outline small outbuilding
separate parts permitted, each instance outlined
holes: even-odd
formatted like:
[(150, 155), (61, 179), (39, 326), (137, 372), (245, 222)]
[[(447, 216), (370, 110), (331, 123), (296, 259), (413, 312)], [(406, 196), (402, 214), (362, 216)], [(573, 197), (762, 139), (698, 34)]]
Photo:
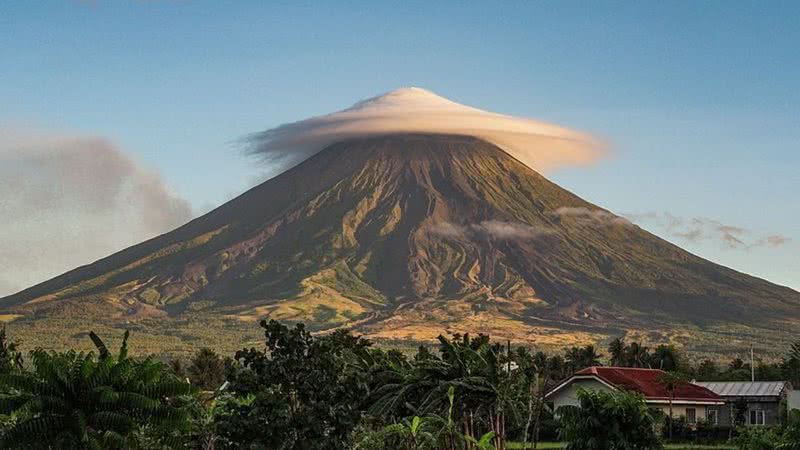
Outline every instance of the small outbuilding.
[(707, 388), (725, 400), (725, 407), (720, 410), (719, 425), (730, 426), (735, 423), (732, 418), (738, 417), (738, 423), (750, 426), (775, 425), (781, 423), (781, 404), (786, 401), (788, 394), (792, 389), (791, 384), (785, 381), (765, 381), (763, 382), (695, 382), (695, 384)]

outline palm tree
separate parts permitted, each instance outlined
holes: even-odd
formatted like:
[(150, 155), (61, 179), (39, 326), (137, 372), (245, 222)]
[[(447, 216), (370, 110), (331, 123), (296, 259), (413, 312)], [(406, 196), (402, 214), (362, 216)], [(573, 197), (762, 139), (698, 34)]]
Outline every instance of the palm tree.
[(565, 359), (570, 370), (573, 373), (585, 368), (600, 365), (599, 361), (600, 357), (595, 346), (591, 345), (588, 345), (584, 347), (572, 347), (565, 351)]
[(673, 429), (673, 406), (674, 392), (678, 387), (687, 383), (687, 380), (680, 374), (673, 372), (665, 372), (657, 381), (665, 387), (669, 394), (669, 438), (672, 439)]
[(628, 361), (630, 366), (636, 368), (649, 368), (651, 358), (648, 347), (644, 346), (636, 342), (632, 342), (628, 347), (627, 353), (628, 355)]
[(610, 365), (615, 366), (625, 366), (626, 346), (624, 340), (621, 338), (614, 338), (609, 345), (608, 350), (610, 358)]
[(792, 344), (788, 353), (783, 359), (782, 365), (782, 369), (784, 373), (784, 377), (794, 384), (800, 386), (800, 340)]
[(580, 348), (574, 346), (565, 350), (564, 357), (565, 362), (571, 373), (573, 373), (581, 369), (581, 359)]
[(789, 358), (797, 360), (800, 360), (800, 341), (796, 341), (791, 345), (789, 353)]
[(130, 447), (136, 430), (145, 425), (165, 436), (182, 429), (187, 424), (185, 411), (173, 405), (174, 397), (191, 393), (191, 386), (178, 380), (165, 365), (149, 357), (138, 362), (127, 357), (128, 331), (117, 356), (112, 356), (103, 342), (93, 333), (89, 333), (99, 354), (69, 351), (64, 353), (49, 352), (39, 349), (32, 352), (33, 371), (0, 375), (0, 413), (13, 413), (18, 420), (0, 438), (0, 448), (114, 449)]
[(652, 360), (659, 369), (667, 371), (676, 370), (678, 365), (678, 356), (675, 348), (671, 345), (662, 345), (657, 346), (652, 356)]
[(215, 352), (209, 348), (201, 348), (194, 356), (186, 370), (188, 376), (192, 384), (203, 390), (212, 391), (220, 387), (225, 382), (225, 361)]
[(594, 345), (587, 345), (581, 349), (581, 360), (583, 367), (590, 367), (597, 366), (601, 365), (600, 360), (601, 356)]
[(555, 381), (564, 378), (568, 375), (568, 367), (563, 358), (559, 355), (555, 355), (548, 359), (547, 366), (547, 371)]

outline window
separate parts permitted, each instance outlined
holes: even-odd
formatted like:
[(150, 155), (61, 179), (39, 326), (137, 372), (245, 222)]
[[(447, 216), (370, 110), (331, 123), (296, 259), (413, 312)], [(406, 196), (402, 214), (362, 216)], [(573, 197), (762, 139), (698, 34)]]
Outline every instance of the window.
[(719, 423), (719, 411), (716, 409), (707, 409), (707, 413), (706, 418), (707, 423), (711, 425), (718, 425)]
[(686, 415), (687, 423), (691, 425), (697, 424), (696, 423), (696, 409), (694, 408), (686, 408)]
[(765, 425), (765, 411), (761, 410), (750, 410), (749, 415), (749, 425)]

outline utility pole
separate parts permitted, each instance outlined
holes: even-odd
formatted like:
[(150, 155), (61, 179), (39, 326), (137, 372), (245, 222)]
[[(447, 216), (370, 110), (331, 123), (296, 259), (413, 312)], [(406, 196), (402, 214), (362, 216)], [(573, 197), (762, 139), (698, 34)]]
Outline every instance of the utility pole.
[(751, 361), (751, 381), (755, 383), (755, 375), (754, 356), (754, 350), (752, 344), (751, 347), (750, 351)]

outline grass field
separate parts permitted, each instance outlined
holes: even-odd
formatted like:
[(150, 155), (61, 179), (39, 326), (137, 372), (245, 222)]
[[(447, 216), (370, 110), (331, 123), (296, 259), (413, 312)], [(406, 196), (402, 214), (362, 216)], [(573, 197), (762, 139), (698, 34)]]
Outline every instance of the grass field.
[[(668, 444), (664, 447), (669, 450), (733, 450), (737, 447), (729, 445), (703, 445), (681, 444)], [(564, 448), (564, 443), (556, 442), (540, 442), (537, 446), (537, 450), (545, 450), (560, 449)], [(522, 449), (522, 444), (520, 443), (508, 443), (508, 449)], [(532, 448), (529, 443), (529, 449)]]

